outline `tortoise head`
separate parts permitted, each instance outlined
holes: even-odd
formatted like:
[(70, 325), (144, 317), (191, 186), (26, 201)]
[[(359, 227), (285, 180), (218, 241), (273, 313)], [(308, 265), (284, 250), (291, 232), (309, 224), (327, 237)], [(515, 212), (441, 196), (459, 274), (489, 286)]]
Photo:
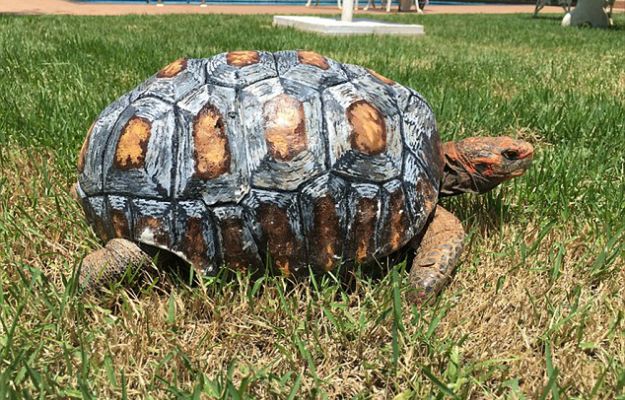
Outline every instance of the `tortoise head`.
[(443, 151), (445, 159), (444, 177), (441, 189), (441, 196), (447, 196), (470, 192), (477, 193), (483, 193), (492, 189), (502, 182), (515, 177), (521, 176), (531, 164), (533, 155), (533, 149), (532, 145), (524, 141), (503, 136), (501, 137), (472, 137), (456, 142), (447, 142), (443, 144)]

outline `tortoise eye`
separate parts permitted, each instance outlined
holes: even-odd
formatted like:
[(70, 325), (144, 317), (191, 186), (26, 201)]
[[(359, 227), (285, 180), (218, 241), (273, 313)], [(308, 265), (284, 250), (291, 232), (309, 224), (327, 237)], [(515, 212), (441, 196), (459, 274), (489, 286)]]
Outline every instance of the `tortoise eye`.
[(507, 159), (508, 160), (515, 160), (518, 158), (519, 152), (515, 150), (506, 150), (501, 153), (503, 157)]

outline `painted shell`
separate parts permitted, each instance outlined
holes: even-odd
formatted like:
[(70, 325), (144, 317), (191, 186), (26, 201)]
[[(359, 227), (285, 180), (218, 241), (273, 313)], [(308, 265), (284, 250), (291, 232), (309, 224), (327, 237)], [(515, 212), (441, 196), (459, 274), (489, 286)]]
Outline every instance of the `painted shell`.
[(281, 52), (239, 51), (216, 55), (207, 59), (180, 59), (167, 66), (145, 82), (107, 107), (91, 127), (79, 157), (78, 193), (88, 219), (102, 240), (121, 237), (172, 251), (191, 263), (197, 271), (212, 275), (225, 265), (235, 268), (263, 266), (268, 258), (285, 274), (312, 269), (319, 272), (333, 269), (339, 262), (366, 263), (388, 255), (401, 248), (422, 229), (437, 200), (443, 164), (433, 113), (424, 100), (414, 91), (363, 67), (340, 63), (309, 51), (285, 51)]

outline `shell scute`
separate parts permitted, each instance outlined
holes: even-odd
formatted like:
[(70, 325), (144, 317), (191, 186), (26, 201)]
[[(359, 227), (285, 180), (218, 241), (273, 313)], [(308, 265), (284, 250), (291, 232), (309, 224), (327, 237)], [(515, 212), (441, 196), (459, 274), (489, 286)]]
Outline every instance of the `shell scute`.
[(102, 193), (102, 181), (104, 156), (108, 148), (108, 142), (114, 127), (118, 119), (130, 103), (128, 95), (125, 95), (108, 106), (93, 123), (89, 133), (83, 145), (85, 151), (82, 157), (82, 167), (79, 176), (80, 185), (86, 193), (95, 194)]
[(167, 198), (171, 193), (171, 189), (173, 162), (173, 136), (176, 131), (176, 123), (173, 109), (169, 104), (154, 98), (142, 98), (129, 105), (120, 116), (116, 124), (112, 129), (108, 146), (104, 156), (104, 171), (103, 190), (108, 193), (114, 193), (135, 196)]
[(133, 236), (136, 241), (157, 247), (167, 249), (172, 249), (174, 244), (172, 221), (173, 216), (172, 211), (173, 205), (168, 201), (160, 201), (149, 199), (139, 199), (132, 199), (132, 207), (134, 211), (133, 220)]
[(228, 267), (239, 270), (243, 270), (254, 269), (263, 263), (253, 235), (252, 231), (248, 225), (249, 216), (245, 215), (243, 208), (239, 206), (228, 206), (224, 207), (218, 207), (214, 209), (217, 230), (217, 234), (222, 254), (223, 264)]
[(201, 179), (208, 180), (216, 178), (225, 173), (230, 172), (231, 163), (230, 146), (225, 126), (225, 117), (214, 105), (207, 103), (198, 113), (195, 117), (193, 122), (192, 135), (194, 142), (195, 175)]
[(321, 91), (328, 87), (347, 82), (348, 78), (338, 62), (322, 56), (312, 51), (298, 50), (300, 51), (283, 51), (275, 53), (278, 74), (282, 79), (295, 82), (296, 84), (305, 85), (317, 91)]
[(403, 145), (401, 136), (400, 117), (397, 109), (391, 114), (375, 93), (359, 91), (353, 83), (347, 83), (329, 88), (323, 93), (324, 115), (329, 143), (330, 159), (332, 169), (343, 175), (371, 181), (384, 181), (400, 176), (401, 170)]
[(177, 204), (175, 210), (174, 222), (176, 227), (176, 239), (173, 248), (177, 254), (182, 254), (186, 260), (192, 265), (197, 273), (201, 275), (213, 275), (217, 273), (219, 265), (218, 260), (219, 255), (214, 235), (214, 221), (206, 205), (200, 200), (193, 201), (182, 201)]
[(307, 239), (309, 260), (311, 267), (319, 272), (333, 270), (343, 259), (343, 251), (345, 239), (347, 220), (347, 184), (340, 178), (326, 173), (303, 187), (301, 191), (300, 204), (302, 212), (302, 227), (304, 231), (304, 235)]
[(225, 53), (203, 60), (177, 60), (106, 109), (95, 122), (79, 159), (80, 185), (76, 188), (88, 218), (102, 241), (119, 236), (172, 251), (191, 263), (199, 274), (215, 275), (224, 264), (238, 270), (261, 265), (268, 259), (285, 275), (328, 271), (342, 262), (368, 263), (397, 251), (423, 229), (437, 202), (443, 164), (439, 138), (432, 110), (419, 94), (372, 70), (338, 62), (309, 51), (264, 52), (245, 51)]
[(417, 234), (424, 227), (428, 217), (435, 207), (438, 197), (438, 192), (439, 182), (432, 182), (428, 172), (429, 167), (423, 165), (421, 161), (415, 157), (412, 153), (406, 152), (404, 159), (404, 173), (402, 176), (402, 181), (408, 207), (412, 220), (412, 227)]
[(297, 51), (297, 57), (300, 64), (304, 64), (311, 65), (323, 70), (328, 70), (330, 67), (327, 59), (323, 56), (313, 51), (299, 50), (301, 51)]
[(432, 185), (436, 187), (443, 177), (444, 159), (441, 144), (436, 125), (434, 114), (429, 105), (419, 95), (412, 95), (409, 99), (407, 106), (402, 115), (402, 120), (405, 146), (420, 162), (424, 170), (429, 177)]
[(360, 153), (368, 155), (377, 155), (382, 153), (386, 150), (387, 142), (386, 144), (387, 135), (384, 117), (378, 109), (372, 104), (364, 100), (358, 100), (347, 107), (346, 114), (350, 129), (350, 143), (352, 148)]
[(243, 122), (243, 133), (247, 140), (248, 158), (252, 185), (261, 188), (287, 190), (294, 190), (303, 183), (325, 171), (325, 150), (321, 102), (318, 93), (302, 86), (297, 90), (283, 87), (278, 79), (269, 79), (247, 87), (241, 91), (241, 115)]
[(295, 98), (283, 93), (266, 102), (263, 106), (263, 120), (265, 124), (265, 139), (270, 157), (277, 161), (289, 161), (299, 154), (307, 149), (308, 145), (305, 120), (305, 114), (303, 104)]
[(223, 53), (215, 56), (207, 60), (206, 66), (207, 82), (221, 86), (241, 88), (262, 80), (269, 79), (277, 76), (275, 65), (274, 57), (272, 53), (261, 51), (235, 51), (237, 52)]
[(372, 260), (377, 249), (378, 243), (377, 227), (378, 223), (381, 204), (381, 191), (378, 185), (362, 183), (351, 185), (348, 197), (348, 211), (349, 219), (347, 233), (347, 246), (345, 258), (360, 263), (364, 263)]
[(172, 62), (163, 68), (157, 73), (156, 78), (171, 78), (176, 76), (187, 68), (187, 59), (181, 58)]
[(177, 104), (179, 110), (177, 124), (178, 134), (178, 148), (175, 172), (176, 177), (175, 190), (176, 196), (184, 198), (202, 198), (207, 205), (223, 202), (237, 202), (249, 191), (249, 177), (246, 147), (241, 134), (241, 117), (234, 107), (236, 94), (234, 89), (212, 85), (203, 85)]
[(255, 239), (261, 249), (266, 249), (268, 255), (278, 270), (285, 275), (299, 274), (306, 269), (306, 258), (305, 239), (302, 234), (301, 220), (296, 193), (285, 193), (254, 189), (244, 201), (245, 207), (250, 211), (254, 222), (259, 226), (257, 231), (261, 235)]
[(231, 51), (226, 54), (226, 63), (231, 66), (238, 67), (242, 67), (250, 65), (256, 64), (260, 61), (260, 57), (258, 51)]
[(120, 133), (115, 152), (114, 163), (117, 168), (122, 170), (143, 167), (144, 165), (148, 142), (151, 134), (151, 122), (145, 118), (135, 115), (128, 120)]
[(130, 202), (126, 197), (111, 195), (108, 198), (108, 210), (110, 214), (110, 222), (112, 226), (113, 237), (120, 238), (132, 239), (132, 214)]
[(393, 180), (383, 184), (382, 199), (381, 204), (379, 240), (380, 245), (377, 251), (378, 255), (385, 255), (390, 254), (399, 250), (410, 240), (415, 233), (413, 229), (414, 224), (407, 206), (405, 193), (401, 180)]
[(110, 221), (108, 211), (106, 204), (106, 196), (97, 196), (87, 197), (85, 193), (80, 189), (80, 185), (78, 185), (77, 192), (79, 199), (87, 220), (98, 238), (103, 241), (108, 241), (112, 236), (112, 234), (109, 221)]
[(163, 68), (153, 76), (130, 93), (131, 101), (147, 97), (155, 97), (169, 103), (174, 103), (183, 97), (196, 87), (204, 83), (206, 79), (205, 74), (205, 60), (199, 59), (191, 59), (181, 58), (169, 64)]

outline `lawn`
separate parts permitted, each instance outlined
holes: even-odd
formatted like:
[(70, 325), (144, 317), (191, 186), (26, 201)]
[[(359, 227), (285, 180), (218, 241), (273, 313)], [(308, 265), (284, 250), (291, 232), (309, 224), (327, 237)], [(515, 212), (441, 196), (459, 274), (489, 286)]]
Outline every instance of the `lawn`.
[[(472, 16), (406, 16), (386, 18), (425, 24), (425, 38), (330, 38), (272, 28), (270, 17), (201, 16), (99, 17), (0, 16), (0, 331), (0, 398), (447, 398), (622, 398), (625, 385), (625, 66), (625, 18), (618, 16), (616, 30), (562, 29), (557, 18), (531, 19), (528, 15)], [(421, 92), (435, 110), (442, 138), (448, 140), (474, 135), (509, 135), (530, 141), (538, 151), (531, 171), (488, 195), (444, 199), (443, 204), (461, 218), (470, 235), (466, 251), (453, 281), (434, 304), (417, 307), (403, 300), (409, 286), (401, 263), (380, 281), (361, 276), (349, 291), (329, 278), (292, 284), (278, 277), (255, 281), (244, 275), (231, 282), (209, 281), (191, 288), (168, 274), (141, 292), (115, 288), (100, 296), (79, 297), (65, 282), (85, 254), (101, 246), (68, 193), (76, 178), (75, 159), (88, 127), (106, 105), (173, 60), (182, 56), (205, 57), (232, 49), (282, 50), (294, 48), (311, 49), (340, 61), (364, 65)]]

